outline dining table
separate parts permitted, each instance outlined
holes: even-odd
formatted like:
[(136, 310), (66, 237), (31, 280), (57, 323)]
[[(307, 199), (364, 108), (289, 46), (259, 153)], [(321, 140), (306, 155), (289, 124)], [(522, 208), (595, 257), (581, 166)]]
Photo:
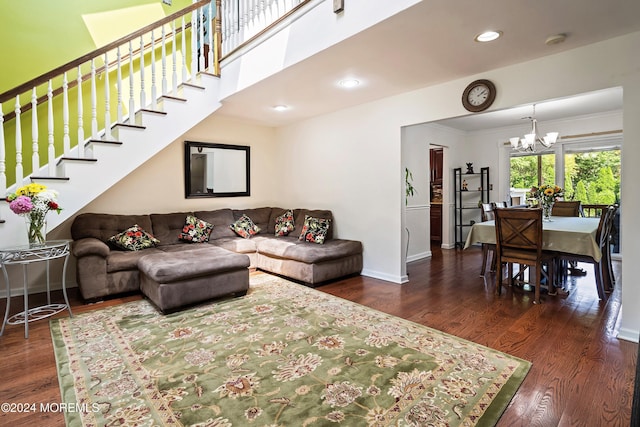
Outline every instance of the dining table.
[[(551, 221), (543, 222), (542, 249), (547, 250), (588, 256), (599, 262), (602, 256), (600, 248), (596, 238), (596, 234), (600, 220), (599, 218), (570, 217), (552, 217)], [(496, 244), (495, 220), (474, 223), (465, 242), (465, 249), (476, 243)]]
[[(591, 257), (596, 263), (600, 262), (602, 255), (596, 236), (600, 218), (570, 217), (551, 217), (551, 221), (543, 221), (542, 249), (545, 250)], [(473, 224), (465, 242), (465, 249), (475, 244), (496, 244), (495, 220), (490, 220)], [(568, 291), (557, 285), (560, 294), (568, 296)]]

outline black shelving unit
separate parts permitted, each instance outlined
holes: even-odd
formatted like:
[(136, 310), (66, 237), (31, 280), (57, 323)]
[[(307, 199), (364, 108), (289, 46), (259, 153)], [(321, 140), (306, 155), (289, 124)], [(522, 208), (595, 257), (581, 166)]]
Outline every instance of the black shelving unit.
[[(477, 203), (489, 203), (490, 195), (489, 167), (484, 167), (480, 169), (480, 173), (462, 173), (462, 168), (454, 168), (454, 183), (455, 219), (454, 225), (455, 231), (455, 243), (456, 247), (463, 248), (466, 240), (466, 231), (476, 222), (481, 221), (481, 208)], [(463, 182), (467, 183), (467, 190), (464, 189)]]

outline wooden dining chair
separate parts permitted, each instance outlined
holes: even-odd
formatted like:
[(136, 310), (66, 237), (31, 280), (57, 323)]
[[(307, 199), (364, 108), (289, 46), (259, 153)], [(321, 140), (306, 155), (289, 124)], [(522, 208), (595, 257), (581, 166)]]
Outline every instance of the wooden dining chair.
[(583, 262), (593, 264), (597, 291), (600, 300), (607, 300), (607, 293), (613, 289), (612, 274), (610, 259), (610, 251), (609, 246), (611, 230), (613, 223), (613, 217), (615, 216), (617, 208), (614, 206), (609, 206), (602, 211), (596, 233), (595, 240), (598, 244), (602, 255), (600, 261), (597, 261), (593, 258), (589, 256), (569, 253), (558, 253), (559, 259), (563, 261), (574, 262)]
[(542, 251), (542, 209), (494, 208), (496, 236), (496, 294), (500, 296), (503, 283), (503, 267), (506, 263), (508, 270), (509, 287), (513, 282), (513, 264), (515, 263), (535, 269), (534, 284), (535, 288), (534, 301), (537, 305), (541, 302), (540, 297), (541, 280), (543, 273), (543, 265), (547, 266), (546, 276), (548, 281), (549, 293), (555, 293), (553, 278), (554, 260), (555, 256), (553, 252)]
[[(489, 254), (490, 252), (492, 255), (490, 272), (495, 271), (495, 250), (496, 244), (484, 243), (482, 245), (482, 264), (480, 276), (484, 277), (486, 270), (486, 266)], [(493, 211), (494, 209), (494, 203), (482, 203), (481, 208), (481, 221), (483, 222), (493, 220), (495, 219)]]
[(572, 217), (576, 217), (580, 216), (581, 208), (581, 201), (575, 201), (556, 201), (553, 206), (551, 215), (554, 216)]
[[(582, 207), (581, 206), (581, 201), (570, 200), (572, 201), (556, 201), (553, 206), (551, 216), (569, 217), (577, 217), (581, 216)], [(569, 262), (565, 260), (559, 259), (559, 263), (556, 267), (556, 274), (564, 276), (567, 270), (571, 272), (572, 275), (584, 275), (587, 273), (578, 267), (576, 262)]]

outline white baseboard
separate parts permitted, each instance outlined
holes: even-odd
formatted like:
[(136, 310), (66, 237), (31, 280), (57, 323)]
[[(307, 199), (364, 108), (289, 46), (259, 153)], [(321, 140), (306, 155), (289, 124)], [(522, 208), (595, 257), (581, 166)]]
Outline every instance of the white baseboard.
[(402, 284), (408, 282), (408, 276), (404, 275), (401, 276), (391, 275), (384, 273), (366, 269), (362, 269), (361, 275), (390, 282), (397, 284)]
[(424, 252), (412, 255), (407, 257), (407, 262), (411, 262), (426, 258), (428, 258), (432, 256), (432, 252), (431, 251), (427, 251), (425, 252)]
[(636, 329), (621, 328), (618, 332), (617, 338), (636, 343), (639, 343), (639, 339), (640, 331)]

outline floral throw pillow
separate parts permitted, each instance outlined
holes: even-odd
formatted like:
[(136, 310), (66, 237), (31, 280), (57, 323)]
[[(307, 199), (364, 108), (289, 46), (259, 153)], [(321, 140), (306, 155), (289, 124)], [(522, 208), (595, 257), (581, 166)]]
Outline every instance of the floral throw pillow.
[(326, 236), (330, 226), (331, 220), (312, 217), (305, 214), (304, 224), (298, 240), (322, 244), (325, 242)]
[(295, 229), (293, 210), (287, 210), (286, 212), (276, 218), (275, 229), (275, 236), (285, 236)]
[(254, 235), (258, 234), (261, 230), (247, 215), (243, 214), (237, 221), (230, 225), (231, 230), (232, 230), (239, 236), (245, 238), (249, 238)]
[(179, 235), (179, 239), (183, 241), (195, 243), (202, 243), (207, 242), (214, 227), (214, 225), (209, 223), (194, 216), (190, 215), (186, 217), (186, 218), (184, 227)]
[(108, 242), (121, 249), (132, 251), (135, 251), (153, 247), (159, 243), (159, 240), (136, 224), (135, 225), (109, 238)]

